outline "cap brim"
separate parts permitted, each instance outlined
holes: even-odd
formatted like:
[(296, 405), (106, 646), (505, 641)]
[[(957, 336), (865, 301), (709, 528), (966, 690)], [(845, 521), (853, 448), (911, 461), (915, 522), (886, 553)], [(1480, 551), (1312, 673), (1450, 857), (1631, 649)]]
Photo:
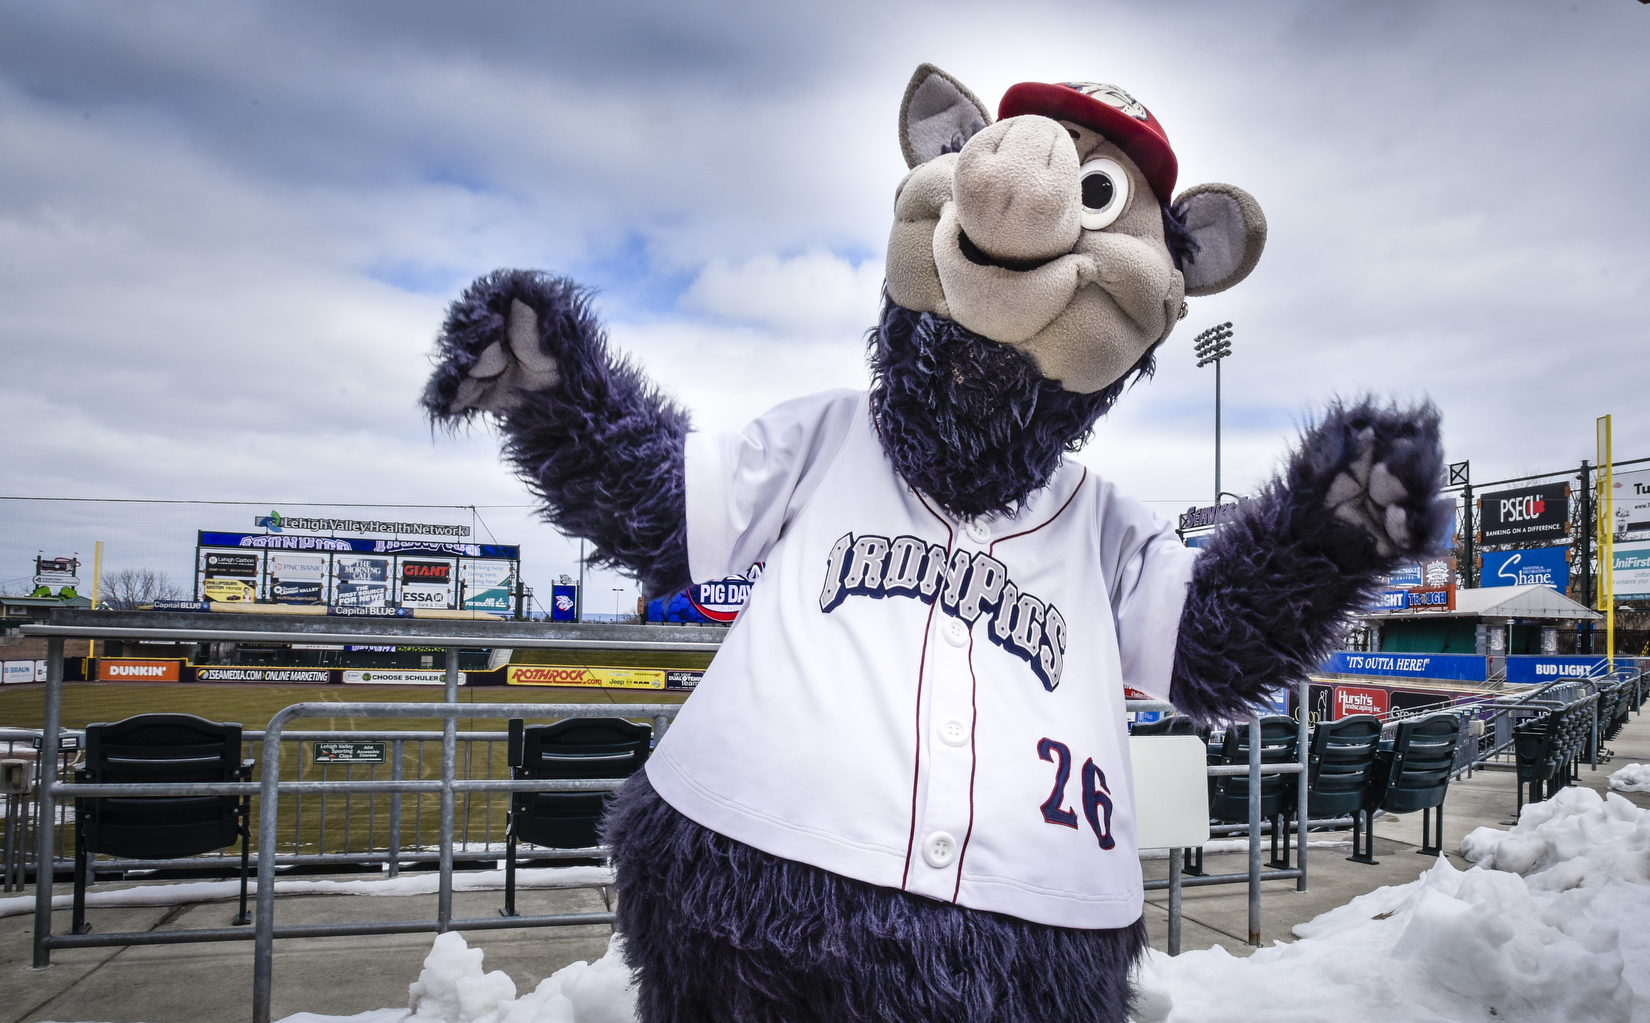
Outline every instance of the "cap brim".
[(1103, 134), (1134, 161), (1161, 202), (1170, 202), (1178, 173), (1178, 162), (1156, 117), (1141, 121), (1101, 101), (1063, 85), (1029, 82), (1014, 85), (1004, 95), (999, 106), (999, 119), (1028, 114), (1042, 115), (1057, 120), (1068, 120)]

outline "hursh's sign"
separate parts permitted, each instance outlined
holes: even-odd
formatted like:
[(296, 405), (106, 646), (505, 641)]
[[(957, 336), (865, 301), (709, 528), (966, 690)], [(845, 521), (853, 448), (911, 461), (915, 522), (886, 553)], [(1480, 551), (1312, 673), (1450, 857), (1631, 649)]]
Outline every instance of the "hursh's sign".
[(1568, 535), (1569, 509), (1569, 486), (1566, 482), (1535, 487), (1490, 493), (1483, 496), (1479, 504), (1481, 525), (1479, 538), (1482, 542), (1499, 543), (1563, 538)]

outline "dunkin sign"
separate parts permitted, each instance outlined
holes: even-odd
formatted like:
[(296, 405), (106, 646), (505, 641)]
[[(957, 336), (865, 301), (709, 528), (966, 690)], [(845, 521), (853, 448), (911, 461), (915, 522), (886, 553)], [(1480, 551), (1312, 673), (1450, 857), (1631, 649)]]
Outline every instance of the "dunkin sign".
[(99, 659), (97, 677), (101, 681), (151, 681), (176, 682), (180, 680), (181, 663), (177, 661), (122, 659), (106, 659)]

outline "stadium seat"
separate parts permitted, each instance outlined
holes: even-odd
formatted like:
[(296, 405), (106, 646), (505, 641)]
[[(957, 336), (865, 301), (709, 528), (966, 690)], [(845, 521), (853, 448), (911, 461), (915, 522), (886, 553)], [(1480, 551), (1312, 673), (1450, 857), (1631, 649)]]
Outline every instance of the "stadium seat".
[[(1249, 776), (1245, 774), (1210, 778), (1210, 817), (1216, 822), (1229, 824), (1249, 822)], [(1278, 715), (1261, 717), (1261, 763), (1267, 765), (1294, 763), (1298, 756), (1298, 723), (1294, 718)], [(1273, 821), (1273, 859), (1278, 855), (1277, 843), (1287, 809), (1286, 801), (1294, 791), (1291, 775), (1265, 774), (1261, 781), (1261, 819)], [(1245, 766), (1249, 763), (1250, 729), (1247, 723), (1237, 722), (1227, 727), (1218, 755), (1212, 747), (1208, 758), (1211, 763), (1226, 766)], [(1201, 873), (1202, 864), (1200, 855), (1191, 874)]]
[[(625, 779), (642, 767), (650, 754), (652, 731), (649, 726), (615, 718), (565, 720), (554, 724), (522, 728), (520, 720), (511, 720), (510, 758), (513, 778), (541, 780)], [(512, 793), (507, 836), (505, 904), (501, 914), (515, 917), (515, 880), (518, 841), (563, 850), (589, 850), (593, 857), (598, 855), (600, 824), (610, 792), (577, 793), (524, 791)]]
[[(241, 843), (239, 925), (248, 924), (247, 887), (249, 868), (249, 796), (208, 795), (172, 797), (84, 797), (75, 799), (76, 823), (72, 933), (86, 933), (90, 928), (85, 919), (85, 893), (97, 853), (146, 860), (187, 857)], [(93, 723), (85, 729), (85, 761), (75, 775), (76, 782), (103, 784), (247, 781), (251, 778), (253, 761), (242, 759), (241, 724), (213, 722), (190, 714), (141, 714), (113, 723)]]
[[(1442, 851), (1442, 809), (1454, 765), (1456, 748), (1461, 732), (1461, 721), (1454, 713), (1442, 713), (1400, 722), (1394, 735), (1392, 748), (1379, 751), (1372, 772), (1366, 800), (1365, 848), (1372, 853), (1372, 815), (1378, 809), (1392, 814), (1423, 810), (1423, 843), (1419, 853), (1437, 857)], [(1436, 837), (1430, 820), (1436, 810)], [(1374, 863), (1372, 857), (1358, 862)]]
[[(1318, 722), (1313, 731), (1308, 756), (1306, 779), (1308, 824), (1314, 819), (1353, 817), (1354, 848), (1352, 860), (1370, 863), (1370, 850), (1359, 850), (1360, 815), (1367, 812), (1364, 807), (1370, 775), (1381, 740), (1382, 728), (1380, 720), (1372, 715), (1352, 715), (1338, 720)], [(1289, 836), (1286, 830), (1281, 866), (1288, 867), (1290, 858)]]

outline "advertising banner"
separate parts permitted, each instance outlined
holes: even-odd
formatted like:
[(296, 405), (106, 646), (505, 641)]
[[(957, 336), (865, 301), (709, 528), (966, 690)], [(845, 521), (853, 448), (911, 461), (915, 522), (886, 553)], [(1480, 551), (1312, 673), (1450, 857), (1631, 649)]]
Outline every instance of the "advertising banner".
[(323, 583), (316, 581), (291, 581), (272, 578), (270, 586), (270, 599), (276, 603), (295, 604), (320, 604), (323, 599)]
[(512, 597), (513, 579), (510, 562), (478, 560), (459, 561), (459, 575), (464, 595), (464, 609), (506, 614), (513, 610)]
[(401, 588), (400, 603), (403, 607), (445, 609), (450, 607), (452, 602), (452, 590), (450, 586), (404, 583)]
[(414, 617), (414, 609), (385, 606), (343, 606), (335, 604), (329, 605), (326, 612), (328, 616), (343, 617)]
[(443, 587), (450, 586), (453, 581), (452, 562), (402, 560), (400, 564), (400, 576), (403, 583), (438, 585)]
[(404, 540), (360, 539), (273, 533), (245, 533), (200, 530), (198, 534), (198, 546), (205, 547), (305, 551), (327, 551), (390, 554), (395, 553), (413, 553), (511, 561), (519, 559), (519, 545), (452, 543)]
[(1487, 543), (1513, 543), (1549, 539), (1559, 539), (1568, 535), (1569, 509), (1569, 483), (1557, 483), (1485, 494), (1480, 501), (1480, 540)]
[(1638, 470), (1612, 474), (1613, 508), (1615, 520), (1615, 536), (1619, 540), (1650, 539), (1650, 470)]
[(202, 593), (207, 601), (230, 603), (247, 603), (255, 601), (256, 593), (252, 580), (235, 577), (229, 578), (208, 578), (202, 581)]
[(330, 682), (331, 672), (327, 669), (284, 668), (209, 667), (203, 666), (194, 669), (196, 682), (254, 682), (324, 684)]
[(203, 567), (206, 577), (229, 577), (256, 578), (259, 574), (259, 555), (254, 553), (232, 553), (209, 551), (203, 557)]
[(1384, 689), (1343, 685), (1336, 687), (1334, 719), (1338, 720), (1345, 717), (1358, 714), (1371, 714), (1383, 717), (1389, 710), (1389, 693)]
[(334, 570), (338, 580), (334, 594), (333, 603), (344, 606), (359, 607), (377, 607), (387, 605), (389, 601), (390, 559), (383, 557), (337, 556), (334, 560)]
[(1427, 586), (1415, 588), (1407, 591), (1407, 605), (1412, 610), (1453, 610), (1455, 606), (1456, 587), (1452, 584), (1445, 586)]
[(1632, 599), (1639, 600), (1650, 599), (1650, 541), (1615, 545), (1612, 558), (1614, 591), (1617, 600)]
[(648, 689), (664, 689), (666, 685), (666, 673), (663, 669), (540, 665), (536, 666), (509, 666), (506, 671), (506, 680), (509, 685), (568, 686), (591, 686), (609, 688)]
[(1400, 589), (1387, 589), (1377, 593), (1369, 608), (1373, 611), (1387, 611), (1406, 610), (1408, 606), (1408, 590)]
[(44, 664), (33, 660), (6, 660), (0, 668), (0, 684), (32, 683), (36, 680), (37, 672), (37, 663)]
[(577, 587), (573, 585), (565, 585), (557, 584), (552, 586), (551, 620), (558, 621), (572, 622), (576, 620), (577, 612)]
[(39, 555), (36, 559), (36, 570), (34, 578), (35, 585), (58, 586), (78, 586), (78, 558), (67, 557), (47, 558)]
[(692, 584), (687, 590), (688, 598), (693, 607), (710, 622), (730, 623), (735, 619), (747, 600), (753, 581), (742, 578), (733, 577), (709, 582)]
[(1564, 655), (1514, 655), (1507, 658), (1506, 679), (1508, 684), (1532, 684), (1552, 682), (1561, 679), (1584, 679), (1604, 674), (1606, 667), (1603, 657)]
[(290, 581), (306, 580), (311, 581), (323, 581), (327, 574), (327, 558), (323, 555), (292, 554), (283, 552), (272, 552), (268, 557), (269, 573), (272, 577)]
[(97, 679), (101, 681), (126, 681), (130, 680), (176, 682), (180, 680), (182, 662), (171, 660), (149, 660), (100, 658), (98, 662)]
[[(441, 670), (374, 670), (346, 670), (341, 673), (344, 684), (419, 685), (445, 685), (445, 672)], [(465, 684), (467, 673), (460, 672), (460, 685)]]
[(1482, 556), (1480, 585), (1484, 587), (1526, 585), (1544, 585), (1560, 593), (1567, 592), (1569, 582), (1568, 547), (1558, 546), (1515, 551), (1487, 553)]
[(1456, 559), (1450, 555), (1405, 564), (1387, 577), (1387, 585), (1392, 588), (1438, 587), (1454, 584), (1456, 580)]
[(667, 669), (665, 673), (665, 688), (671, 690), (686, 690), (690, 691), (696, 688), (705, 673), (701, 670)]
[(1388, 676), (1482, 682), (1486, 680), (1487, 657), (1479, 655), (1428, 653), (1359, 653), (1335, 652), (1321, 667), (1327, 673), (1379, 676)]

